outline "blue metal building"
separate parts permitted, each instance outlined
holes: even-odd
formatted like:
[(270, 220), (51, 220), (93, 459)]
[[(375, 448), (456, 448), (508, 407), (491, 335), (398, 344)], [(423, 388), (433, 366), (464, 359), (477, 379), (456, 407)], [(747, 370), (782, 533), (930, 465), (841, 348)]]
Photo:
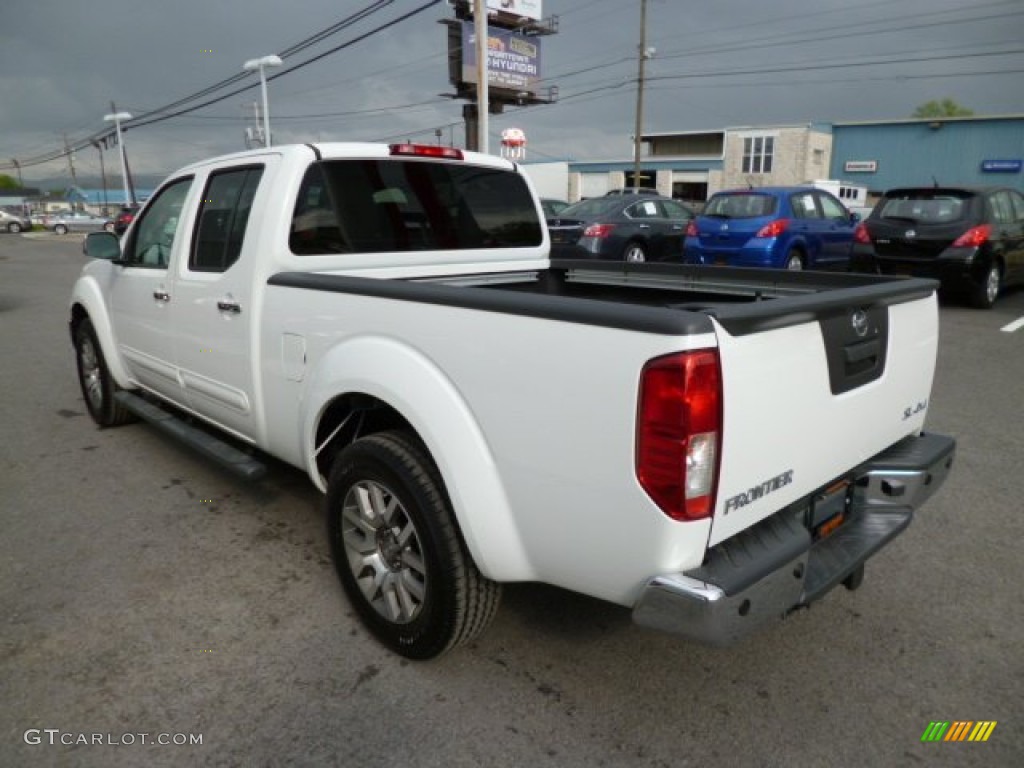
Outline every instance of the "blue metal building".
[(950, 117), (833, 124), (833, 139), (830, 178), (867, 186), (872, 193), (879, 194), (892, 187), (939, 184), (962, 185), (1005, 185), (1024, 191), (1024, 114), (993, 117)]

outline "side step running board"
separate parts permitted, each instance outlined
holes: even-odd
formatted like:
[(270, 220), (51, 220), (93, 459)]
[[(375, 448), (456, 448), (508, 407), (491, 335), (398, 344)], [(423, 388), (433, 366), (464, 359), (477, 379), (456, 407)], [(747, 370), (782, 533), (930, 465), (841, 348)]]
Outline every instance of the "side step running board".
[(264, 476), (267, 470), (266, 466), (249, 455), (205, 431), (189, 424), (165, 410), (130, 392), (120, 391), (115, 393), (115, 399), (128, 410), (178, 440), (229, 470), (248, 480), (257, 480)]

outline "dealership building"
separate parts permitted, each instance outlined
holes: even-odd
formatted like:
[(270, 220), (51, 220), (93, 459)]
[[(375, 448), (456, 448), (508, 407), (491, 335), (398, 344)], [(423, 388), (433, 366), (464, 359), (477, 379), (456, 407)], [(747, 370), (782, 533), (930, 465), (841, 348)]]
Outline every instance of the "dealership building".
[(740, 126), (711, 131), (686, 131), (644, 134), (639, 185), (634, 179), (633, 158), (600, 162), (527, 163), (524, 167), (543, 196), (575, 200), (602, 195), (609, 190), (630, 186), (653, 187), (666, 196), (701, 202), (720, 189), (798, 184), (815, 179), (831, 179), (867, 188), (874, 197), (895, 186), (945, 184), (968, 185), (1005, 185), (1024, 191), (1024, 115), (1010, 115), (763, 126)]

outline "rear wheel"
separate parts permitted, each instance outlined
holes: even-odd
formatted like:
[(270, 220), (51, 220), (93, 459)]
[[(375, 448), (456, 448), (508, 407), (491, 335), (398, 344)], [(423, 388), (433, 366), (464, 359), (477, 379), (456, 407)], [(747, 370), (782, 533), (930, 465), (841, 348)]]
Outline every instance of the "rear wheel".
[(624, 254), (624, 261), (631, 263), (640, 263), (646, 261), (646, 253), (642, 244), (638, 242), (630, 242), (626, 247)]
[(1001, 286), (1001, 271), (998, 263), (993, 263), (989, 268), (983, 281), (971, 290), (970, 298), (971, 302), (975, 307), (983, 309), (991, 309), (994, 305), (999, 294)]
[(20, 224), (16, 222), (13, 222), (8, 225), (8, 232), (12, 234), (16, 234), (21, 232), (22, 228)]
[(793, 271), (803, 270), (804, 266), (801, 254), (795, 250), (791, 250), (787, 255), (785, 266), (785, 269)]
[(65, 235), (68, 231), (68, 227), (63, 224), (58, 224), (54, 226), (54, 232), (59, 235)]
[(485, 578), (475, 566), (460, 535), (439, 472), (420, 443), (405, 432), (383, 432), (357, 440), (339, 454), (330, 473), (327, 496), (328, 535), (337, 572), (348, 597), (368, 629), (380, 642), (395, 652), (412, 659), (431, 659), (477, 636), (494, 617), (500, 597), (500, 585)]
[(88, 318), (84, 318), (77, 325), (74, 336), (79, 383), (89, 412), (94, 421), (101, 427), (117, 426), (134, 420), (132, 414), (115, 400), (114, 395), (119, 389), (111, 376), (91, 322)]

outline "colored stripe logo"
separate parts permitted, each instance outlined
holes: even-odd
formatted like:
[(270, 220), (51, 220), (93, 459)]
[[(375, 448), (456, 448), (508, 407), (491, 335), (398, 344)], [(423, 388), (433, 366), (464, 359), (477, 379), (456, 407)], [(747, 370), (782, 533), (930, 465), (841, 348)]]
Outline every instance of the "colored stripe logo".
[(984, 742), (988, 740), (997, 725), (997, 721), (931, 721), (921, 737), (921, 742), (937, 742), (941, 741), (952, 742)]

